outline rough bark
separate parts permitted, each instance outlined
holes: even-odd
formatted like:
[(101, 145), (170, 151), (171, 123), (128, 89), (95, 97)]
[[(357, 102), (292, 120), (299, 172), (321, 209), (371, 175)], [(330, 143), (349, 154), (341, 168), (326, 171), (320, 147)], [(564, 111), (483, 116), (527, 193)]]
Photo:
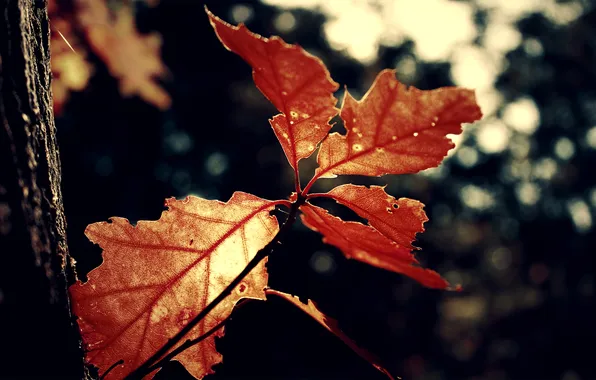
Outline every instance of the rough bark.
[(89, 377), (84, 365), (79, 335), (70, 312), (67, 288), (68, 279), (73, 273), (66, 242), (66, 227), (60, 186), (61, 172), (52, 107), (49, 41), (49, 26), (45, 1), (21, 0), (0, 0), (0, 378), (9, 377), (79, 379)]

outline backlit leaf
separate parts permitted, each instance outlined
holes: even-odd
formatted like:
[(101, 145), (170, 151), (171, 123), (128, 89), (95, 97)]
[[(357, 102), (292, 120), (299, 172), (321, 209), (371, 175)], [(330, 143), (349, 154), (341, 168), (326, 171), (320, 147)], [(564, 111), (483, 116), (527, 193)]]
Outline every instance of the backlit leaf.
[(412, 243), (417, 233), (425, 231), (423, 225), (428, 219), (423, 209), (424, 205), (420, 202), (412, 199), (404, 198), (396, 199), (385, 192), (384, 187), (376, 186), (367, 187), (348, 184), (337, 187), (325, 194), (355, 211), (359, 216), (368, 220), (369, 224), (381, 233), (404, 248), (413, 249)]
[(253, 78), (256, 85), (281, 113), (271, 119), (270, 123), (282, 147), (291, 166), (296, 169), (300, 159), (310, 156), (315, 150), (319, 142), (327, 135), (330, 128), (329, 120), (337, 114), (336, 101), (333, 94), (338, 88), (338, 84), (332, 80), (327, 69), (321, 60), (311, 55), (299, 46), (285, 43), (281, 38), (274, 36), (268, 39), (249, 31), (245, 25), (233, 26), (206, 11), (218, 37), (225, 47), (242, 57), (253, 68)]
[(446, 134), (461, 134), (461, 124), (476, 121), (482, 116), (472, 90), (448, 87), (427, 91), (419, 90), (413, 87), (408, 88), (397, 80), (393, 70), (384, 70), (379, 74), (371, 87), (361, 101), (357, 101), (346, 91), (340, 115), (344, 121), (346, 135), (334, 133), (322, 142), (317, 158), (319, 165), (316, 172), (316, 178), (334, 177), (341, 174), (377, 176), (385, 174), (396, 174), (413, 173), (439, 165), (449, 150), (455, 146)]
[(290, 294), (267, 288), (265, 292), (269, 295), (269, 294), (278, 296), (294, 305), (317, 321), (321, 325), (340, 339), (357, 354), (370, 363), (377, 369), (391, 379), (395, 379), (389, 372), (380, 365), (378, 358), (359, 346), (340, 329), (337, 321), (321, 312), (316, 305), (310, 300), (305, 304), (297, 297)]
[(332, 215), (326, 210), (308, 203), (300, 208), (303, 213), (301, 217), (304, 224), (313, 230), (319, 232), (324, 236), (323, 241), (340, 249), (347, 258), (352, 258), (365, 263), (409, 276), (426, 287), (444, 289), (449, 288), (449, 283), (434, 271), (422, 268), (417, 265), (418, 261), (411, 253), (409, 248), (403, 247), (379, 232), (375, 228), (357, 222), (345, 221)]
[[(87, 227), (86, 236), (103, 248), (104, 263), (89, 274), (89, 282), (77, 283), (70, 288), (74, 313), (79, 317), (78, 321), (87, 353), (86, 360), (99, 368), (101, 373), (122, 358), (125, 363), (108, 374), (108, 379), (120, 379), (135, 369), (159, 349), (227, 286), (243, 269), (256, 252), (270, 242), (279, 229), (276, 218), (269, 214), (277, 203), (237, 191), (227, 203), (190, 196), (183, 200), (169, 199), (165, 202), (168, 208), (157, 221), (140, 221), (134, 227), (124, 218), (111, 218), (111, 222), (94, 223)], [(243, 297), (264, 299), (263, 289), (268, 281), (263, 261), (236, 289), (184, 338), (195, 338), (212, 328), (229, 315), (235, 303)], [(215, 348), (213, 335), (175, 357), (196, 377), (201, 378), (212, 371), (211, 367), (222, 360)]]

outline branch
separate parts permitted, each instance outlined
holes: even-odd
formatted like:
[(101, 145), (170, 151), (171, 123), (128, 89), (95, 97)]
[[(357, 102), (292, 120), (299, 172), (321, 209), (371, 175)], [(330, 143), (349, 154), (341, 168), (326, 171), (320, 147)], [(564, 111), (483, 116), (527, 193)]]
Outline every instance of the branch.
[[(162, 362), (161, 358), (165, 355), (216, 307), (227, 297), (262, 260), (272, 253), (275, 247), (280, 244), (283, 237), (295, 222), (297, 213), (299, 208), (306, 200), (306, 198), (299, 196), (297, 200), (291, 204), (290, 212), (286, 220), (276, 235), (265, 247), (258, 251), (251, 261), (247, 265), (225, 289), (184, 327), (155, 353), (140, 366), (126, 377), (127, 380), (139, 380), (153, 371), (158, 368), (157, 364)], [(175, 350), (178, 354), (192, 345), (182, 348), (186, 343)], [(215, 333), (217, 327), (211, 330), (207, 334)], [(196, 339), (205, 339), (203, 336)]]
[[(175, 349), (171, 351), (165, 356), (152, 366), (148, 368), (149, 373), (164, 366), (168, 362), (180, 353), (193, 346), (201, 342), (210, 336), (221, 328), (232, 318), (232, 314), (231, 314), (215, 326), (205, 333), (198, 337), (194, 339), (189, 339)], [(236, 310), (245, 303), (243, 301), (251, 300), (247, 298), (245, 299), (241, 299), (240, 302), (235, 305), (234, 310)]]

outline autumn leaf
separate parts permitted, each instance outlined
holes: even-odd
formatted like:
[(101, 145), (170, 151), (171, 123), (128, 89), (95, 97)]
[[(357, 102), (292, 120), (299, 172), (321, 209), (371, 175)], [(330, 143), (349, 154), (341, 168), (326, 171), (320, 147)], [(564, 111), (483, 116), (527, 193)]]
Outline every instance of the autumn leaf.
[[(169, 199), (165, 202), (168, 208), (157, 221), (140, 221), (134, 227), (124, 218), (112, 218), (111, 223), (102, 222), (89, 225), (85, 233), (89, 239), (102, 247), (104, 262), (89, 274), (89, 282), (77, 283), (70, 288), (74, 312), (77, 316), (86, 350), (86, 360), (103, 371), (122, 358), (125, 363), (109, 373), (108, 378), (121, 378), (130, 373), (161, 348), (168, 339), (177, 333), (230, 283), (244, 268), (257, 251), (271, 241), (279, 229), (276, 218), (268, 214), (279, 202), (264, 200), (246, 193), (236, 192), (227, 203), (190, 196), (183, 200)], [(235, 303), (243, 297), (264, 299), (263, 290), (267, 283), (266, 265), (262, 261), (225, 300), (221, 303), (187, 335), (187, 339), (195, 338), (209, 330), (228, 317)], [(221, 355), (216, 351), (213, 335), (175, 357), (196, 377), (201, 378), (212, 371), (210, 367), (221, 361)]]
[(322, 142), (317, 158), (319, 164), (314, 179), (334, 177), (341, 174), (376, 176), (387, 174), (415, 173), (421, 170), (437, 166), (454, 144), (446, 135), (461, 133), (461, 123), (473, 122), (481, 117), (481, 112), (476, 103), (473, 91), (454, 87), (448, 87), (425, 91), (406, 86), (398, 81), (393, 70), (384, 70), (379, 74), (371, 87), (361, 101), (357, 101), (346, 91), (340, 114), (346, 129), (346, 135), (332, 133)]
[(385, 192), (384, 187), (376, 186), (367, 187), (348, 184), (336, 187), (322, 196), (327, 196), (348, 207), (358, 214), (359, 216), (368, 220), (369, 224), (382, 234), (404, 248), (413, 249), (412, 243), (415, 239), (416, 234), (424, 231), (423, 225), (428, 219), (423, 209), (424, 205), (416, 200), (405, 198), (396, 199)]
[(164, 78), (168, 75), (168, 71), (160, 58), (161, 38), (158, 34), (142, 35), (135, 28), (134, 6), (123, 4), (115, 10), (111, 9), (108, 2), (96, 1), (86, 1), (77, 3), (77, 19), (85, 35), (90, 49), (101, 58), (109, 70), (111, 75), (119, 80), (119, 88), (122, 95), (127, 96), (137, 95), (146, 101), (163, 110), (170, 108), (172, 100), (170, 96), (155, 78)]
[(357, 354), (370, 363), (378, 370), (384, 374), (390, 379), (394, 379), (394, 377), (384, 368), (379, 364), (379, 359), (366, 350), (359, 346), (340, 329), (337, 321), (321, 312), (320, 310), (314, 302), (310, 300), (306, 303), (304, 303), (297, 297), (290, 294), (267, 288), (265, 291), (267, 295), (275, 295), (289, 302), (307, 314), (329, 331), (335, 335), (340, 339)]
[(251, 32), (242, 24), (236, 27), (226, 23), (208, 11), (207, 12), (211, 23), (218, 37), (225, 47), (242, 57), (253, 68), (253, 78), (256, 85), (281, 113), (273, 117), (270, 123), (278, 139), (291, 166), (297, 170), (299, 160), (310, 156), (315, 150), (318, 144), (328, 133), (331, 126), (329, 122), (338, 112), (333, 94), (338, 88), (338, 84), (332, 80), (328, 71), (322, 61), (306, 52), (300, 46), (287, 44), (281, 38), (274, 36), (268, 39)]
[(345, 221), (332, 215), (326, 210), (308, 203), (300, 208), (303, 213), (301, 217), (304, 224), (313, 230), (320, 232), (323, 236), (323, 241), (340, 249), (347, 258), (351, 258), (381, 268), (403, 274), (410, 277), (425, 286), (431, 288), (446, 289), (450, 284), (434, 271), (418, 267), (418, 262), (407, 247), (401, 246), (372, 227), (357, 222)]

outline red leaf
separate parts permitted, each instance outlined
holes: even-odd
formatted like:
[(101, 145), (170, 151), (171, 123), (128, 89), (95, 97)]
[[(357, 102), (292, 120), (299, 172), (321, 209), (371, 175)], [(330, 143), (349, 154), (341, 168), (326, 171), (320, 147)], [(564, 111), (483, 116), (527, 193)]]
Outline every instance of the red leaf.
[(218, 37), (225, 47), (239, 55), (253, 68), (253, 78), (258, 88), (274, 105), (281, 113), (271, 119), (270, 123), (282, 147), (291, 166), (297, 170), (299, 160), (310, 156), (320, 141), (327, 135), (330, 128), (329, 122), (338, 112), (333, 94), (338, 88), (338, 84), (332, 80), (328, 71), (322, 61), (306, 52), (300, 46), (287, 44), (281, 38), (274, 36), (269, 39), (250, 32), (242, 23), (236, 27), (226, 23), (207, 10), (211, 23)]
[(404, 248), (413, 249), (412, 243), (415, 239), (416, 234), (424, 231), (423, 225), (428, 219), (423, 209), (424, 205), (416, 200), (405, 198), (396, 199), (385, 192), (383, 187), (377, 186), (366, 187), (348, 184), (337, 187), (325, 194), (356, 212), (359, 216), (368, 220), (369, 224), (381, 233)]
[(337, 133), (331, 134), (321, 145), (317, 159), (319, 164), (314, 178), (328, 178), (343, 174), (378, 176), (385, 174), (398, 174), (411, 173), (437, 166), (454, 144), (446, 135), (461, 133), (461, 123), (472, 122), (481, 118), (481, 113), (472, 90), (448, 87), (427, 91), (419, 90), (413, 87), (408, 88), (396, 80), (394, 70), (384, 70), (379, 74), (371, 87), (361, 101), (357, 101), (346, 91), (341, 111), (341, 115), (347, 132), (345, 136)]
[(336, 320), (324, 314), (317, 307), (310, 299), (307, 304), (303, 303), (299, 298), (283, 292), (282, 292), (268, 288), (264, 291), (269, 294), (278, 296), (294, 305), (317, 321), (320, 324), (335, 335), (340, 339), (355, 352), (370, 363), (377, 369), (391, 379), (395, 378), (385, 369), (379, 364), (379, 360), (366, 350), (358, 346), (357, 344), (341, 331)]
[[(90, 273), (88, 283), (77, 283), (70, 288), (74, 312), (77, 316), (87, 353), (86, 360), (99, 367), (101, 372), (122, 358), (125, 363), (108, 374), (108, 378), (122, 378), (140, 365), (166, 343), (169, 338), (177, 333), (236, 277), (254, 255), (272, 239), (279, 229), (276, 218), (268, 214), (278, 202), (268, 201), (246, 193), (236, 192), (227, 203), (189, 196), (185, 200), (167, 199), (168, 208), (158, 221), (140, 221), (134, 227), (124, 218), (112, 218), (110, 223), (102, 222), (89, 225), (86, 230), (87, 238), (103, 247), (104, 263)], [(262, 263), (249, 274), (233, 293), (188, 334), (185, 338), (192, 339), (208, 331), (229, 315), (235, 303), (243, 297), (264, 299), (263, 290), (267, 282), (266, 266)], [(211, 366), (221, 361), (221, 356), (216, 350), (212, 336), (175, 357), (196, 377), (201, 378), (212, 371)]]
[(410, 249), (401, 246), (372, 227), (355, 222), (347, 222), (330, 214), (321, 208), (308, 203), (300, 208), (303, 213), (301, 217), (304, 224), (313, 230), (319, 232), (324, 236), (323, 241), (340, 249), (347, 258), (352, 258), (371, 265), (406, 275), (419, 282), (426, 287), (444, 289), (449, 288), (449, 283), (434, 271), (422, 268), (416, 265), (418, 263), (414, 256), (410, 253)]

